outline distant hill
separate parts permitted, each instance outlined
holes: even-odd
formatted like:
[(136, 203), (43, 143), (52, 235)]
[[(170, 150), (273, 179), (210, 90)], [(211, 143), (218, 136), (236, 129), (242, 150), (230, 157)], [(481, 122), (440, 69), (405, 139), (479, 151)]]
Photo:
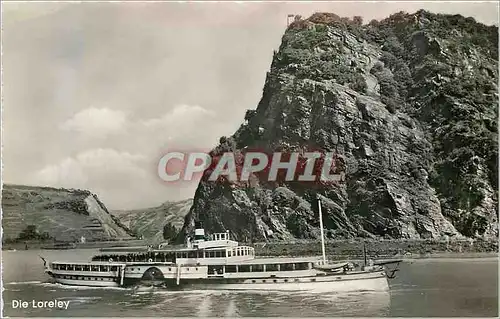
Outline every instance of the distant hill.
[(83, 236), (89, 241), (101, 241), (119, 239), (132, 239), (132, 232), (122, 225), (116, 217), (112, 216), (97, 196), (89, 191), (85, 190), (3, 184), (2, 203), (3, 217), (2, 221), (3, 231), (2, 242), (13, 242), (25, 239), (51, 239), (61, 241), (78, 241)]
[(178, 232), (182, 227), (184, 223), (184, 218), (189, 211), (193, 202), (193, 198), (176, 202), (167, 202), (157, 207), (134, 210), (119, 210), (110, 212), (120, 220), (120, 222), (128, 228), (138, 236), (143, 236), (143, 238), (155, 243), (164, 241), (163, 236), (163, 229), (166, 224), (169, 223), (175, 227)]

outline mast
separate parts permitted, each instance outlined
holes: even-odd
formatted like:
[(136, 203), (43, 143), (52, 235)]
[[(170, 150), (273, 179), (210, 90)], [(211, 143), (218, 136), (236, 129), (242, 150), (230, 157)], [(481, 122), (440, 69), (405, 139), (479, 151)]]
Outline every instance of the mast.
[(325, 244), (324, 241), (324, 233), (322, 217), (322, 213), (321, 202), (319, 196), (317, 197), (318, 201), (319, 217), (320, 224), (321, 236), (322, 254), (323, 259), (323, 263), (326, 264)]

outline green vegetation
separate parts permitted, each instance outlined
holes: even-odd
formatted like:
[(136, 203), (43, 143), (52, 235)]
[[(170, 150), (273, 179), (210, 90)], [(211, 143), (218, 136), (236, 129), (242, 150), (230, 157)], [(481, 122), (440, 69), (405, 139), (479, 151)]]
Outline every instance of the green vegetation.
[(177, 228), (176, 230), (175, 226), (170, 223), (166, 223), (163, 229), (163, 237), (164, 239), (169, 241), (175, 239), (178, 233)]
[[(395, 258), (404, 256), (421, 255), (441, 253), (491, 253), (498, 252), (498, 242), (494, 241), (474, 240), (476, 241), (464, 240), (453, 240), (455, 241), (435, 239), (437, 240), (391, 240), (375, 241), (365, 240), (367, 255), (371, 258)], [(319, 241), (307, 240), (298, 240), (292, 243), (290, 242), (269, 242), (264, 245), (259, 243), (255, 245), (256, 252), (256, 256), (317, 256), (321, 255), (321, 244)], [(349, 258), (363, 258), (363, 242), (358, 241), (338, 240), (327, 240), (325, 247), (326, 253), (331, 260)]]
[(52, 239), (49, 233), (47, 232), (40, 233), (35, 225), (28, 225), (19, 235), (15, 241), (16, 242), (18, 242), (28, 240), (36, 240), (45, 241), (51, 239)]

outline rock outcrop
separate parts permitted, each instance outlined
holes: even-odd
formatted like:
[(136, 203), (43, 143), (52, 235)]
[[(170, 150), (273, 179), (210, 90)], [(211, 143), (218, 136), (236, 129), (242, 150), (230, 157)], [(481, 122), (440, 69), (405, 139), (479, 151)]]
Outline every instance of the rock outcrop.
[(120, 222), (131, 230), (137, 237), (141, 237), (149, 242), (156, 244), (158, 243), (165, 242), (163, 235), (163, 231), (166, 224), (170, 224), (172, 226), (178, 231), (183, 227), (184, 219), (193, 203), (193, 199), (184, 200), (175, 202), (167, 202), (157, 207), (133, 210), (125, 211), (126, 210), (112, 211), (112, 213)]
[(287, 29), (267, 75), (262, 98), (256, 110), (248, 110), (242, 127), (231, 137), (222, 139), (211, 155), (215, 157), (228, 151), (241, 155), (249, 149), (303, 151), (313, 148), (336, 153), (344, 161), (346, 182), (311, 188), (295, 182), (270, 183), (254, 175), (251, 183), (231, 183), (226, 180), (208, 181), (209, 169), (200, 182), (190, 211), (178, 240), (194, 228), (194, 220), (201, 220), (208, 231), (230, 230), (239, 241), (257, 241), (269, 239), (317, 238), (319, 234), (318, 210), (315, 198), (318, 194), (322, 200), (323, 214), (327, 236), (331, 238), (355, 237), (424, 238), (459, 237), (498, 237), (498, 150), (497, 146), (498, 78), (498, 28), (477, 23), (474, 19), (455, 15), (434, 14), (421, 10), (414, 14), (397, 13), (384, 20), (363, 25), (358, 16), (351, 20), (328, 13), (317, 13), (307, 19), (293, 22)]
[(3, 242), (16, 241), (21, 233), (29, 227), (34, 227), (39, 234), (44, 234), (43, 238), (61, 241), (75, 242), (80, 240), (82, 236), (88, 241), (102, 241), (118, 239), (130, 239), (132, 233), (111, 215), (96, 195), (86, 190), (78, 190), (58, 188), (12, 185), (4, 184), (2, 192), (2, 212)]

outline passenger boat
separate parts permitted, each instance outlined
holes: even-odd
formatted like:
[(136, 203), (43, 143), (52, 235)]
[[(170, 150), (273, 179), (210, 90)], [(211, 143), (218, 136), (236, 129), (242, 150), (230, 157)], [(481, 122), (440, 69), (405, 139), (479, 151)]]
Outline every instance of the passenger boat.
[[(355, 266), (352, 262), (330, 263), (326, 260), (322, 222), (320, 222), (322, 233), (322, 257), (285, 258), (281, 257), (274, 258), (256, 257), (254, 247), (241, 245), (236, 241), (230, 239), (229, 232), (213, 234), (207, 238), (202, 227), (198, 222), (194, 236), (194, 241), (189, 240), (185, 246), (168, 248), (168, 246), (141, 252), (122, 252), (115, 254), (103, 254), (92, 257), (92, 261), (84, 263), (64, 262), (45, 262), (46, 272), (61, 284), (93, 286), (118, 287), (145, 284), (160, 285), (172, 289), (272, 290), (302, 291), (307, 290), (326, 292), (369, 290), (389, 290), (388, 279), (393, 277), (400, 260), (378, 264), (365, 262), (363, 266)], [(387, 265), (396, 263), (396, 267), (391, 271), (386, 270)]]

